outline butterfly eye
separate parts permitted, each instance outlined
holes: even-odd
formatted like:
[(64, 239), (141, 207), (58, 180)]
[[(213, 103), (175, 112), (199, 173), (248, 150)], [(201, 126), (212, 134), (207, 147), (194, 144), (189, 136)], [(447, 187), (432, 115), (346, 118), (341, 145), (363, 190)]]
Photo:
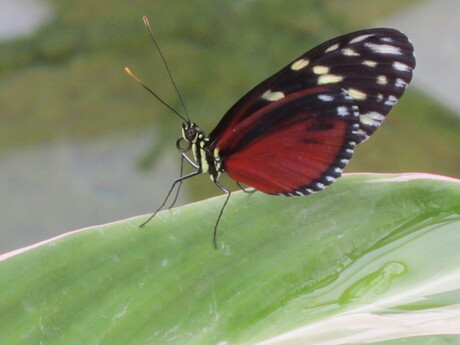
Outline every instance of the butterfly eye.
[[(192, 145), (192, 142), (184, 139), (185, 138), (179, 138), (176, 142), (176, 147), (178, 151), (183, 153), (187, 152), (191, 149)], [(188, 145), (184, 147), (180, 144), (184, 142), (184, 140), (187, 144)]]
[(187, 124), (183, 126), (183, 137), (186, 141), (191, 142), (196, 142), (196, 140), (200, 132), (200, 131), (196, 124), (192, 123), (191, 124)]
[(185, 138), (186, 140), (191, 142), (195, 141), (195, 140), (197, 136), (197, 132), (195, 128), (193, 127), (194, 128), (189, 128), (185, 133)]

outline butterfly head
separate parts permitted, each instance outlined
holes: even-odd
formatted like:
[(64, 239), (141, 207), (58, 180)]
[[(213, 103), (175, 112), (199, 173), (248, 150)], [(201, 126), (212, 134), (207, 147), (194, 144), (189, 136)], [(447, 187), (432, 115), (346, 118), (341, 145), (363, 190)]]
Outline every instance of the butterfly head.
[(186, 122), (182, 124), (182, 136), (185, 141), (193, 144), (194, 143), (196, 142), (198, 137), (202, 132), (196, 123), (188, 123)]
[[(204, 135), (202, 131), (196, 123), (184, 122), (182, 125), (182, 137), (178, 139), (176, 145), (177, 149), (181, 152), (188, 152), (194, 144), (195, 146), (201, 137), (202, 139)], [(184, 147), (180, 144), (185, 140), (186, 146)]]

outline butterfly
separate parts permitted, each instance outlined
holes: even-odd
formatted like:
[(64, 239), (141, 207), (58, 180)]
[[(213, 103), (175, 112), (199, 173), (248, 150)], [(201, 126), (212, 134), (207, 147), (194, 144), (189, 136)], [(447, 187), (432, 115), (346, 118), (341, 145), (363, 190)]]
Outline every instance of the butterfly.
[[(231, 192), (219, 182), (219, 177), (225, 173), (238, 183), (242, 183), (264, 193), (285, 196), (304, 196), (323, 190), (341, 176), (357, 145), (368, 139), (380, 125), (410, 83), (415, 65), (414, 49), (408, 38), (398, 30), (387, 28), (375, 28), (349, 33), (326, 41), (296, 59), (248, 92), (228, 110), (214, 129), (208, 135), (195, 123), (183, 117), (182, 134), (176, 145), (182, 156), (194, 169), (192, 173), (182, 176), (174, 181), (162, 205), (143, 225), (147, 223), (166, 203), (176, 185), (189, 178), (207, 172), (211, 179), (227, 196), (214, 228), (214, 246), (217, 247), (216, 230)], [(186, 154), (192, 151), (192, 158)]]

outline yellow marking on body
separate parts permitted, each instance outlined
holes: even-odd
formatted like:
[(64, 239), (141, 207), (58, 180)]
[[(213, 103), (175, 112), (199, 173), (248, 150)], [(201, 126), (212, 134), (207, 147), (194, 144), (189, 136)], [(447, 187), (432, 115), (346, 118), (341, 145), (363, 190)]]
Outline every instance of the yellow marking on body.
[(325, 50), (326, 53), (336, 50), (339, 46), (339, 44), (335, 44), (331, 46)]
[(266, 100), (269, 101), (276, 101), (285, 97), (285, 95), (284, 93), (279, 91), (275, 91), (267, 90), (261, 97)]
[(209, 170), (209, 165), (206, 159), (206, 153), (204, 149), (202, 148), (201, 147), (200, 152), (201, 157), (200, 165), (202, 169), (202, 173), (207, 173)]
[(194, 157), (195, 161), (199, 162), (198, 161), (198, 149), (196, 144), (193, 144), (192, 147), (192, 153)]
[(336, 75), (330, 74), (323, 74), (325, 75), (321, 75), (318, 79), (318, 85), (322, 85), (327, 84), (337, 83), (343, 80), (344, 78), (344, 77)]
[(300, 59), (291, 64), (291, 69), (297, 71), (301, 69), (302, 69), (307, 66), (310, 62), (308, 59)]
[(330, 70), (329, 67), (325, 66), (318, 65), (313, 67), (313, 73), (321, 75), (322, 74), (327, 74), (329, 71)]
[(349, 89), (345, 91), (354, 99), (357, 100), (365, 100), (367, 97), (368, 96), (364, 93), (358, 90), (354, 89)]
[(221, 159), (219, 155), (219, 149), (217, 147), (213, 150), (214, 162), (215, 168), (217, 171), (218, 172), (220, 171), (222, 163), (221, 164)]

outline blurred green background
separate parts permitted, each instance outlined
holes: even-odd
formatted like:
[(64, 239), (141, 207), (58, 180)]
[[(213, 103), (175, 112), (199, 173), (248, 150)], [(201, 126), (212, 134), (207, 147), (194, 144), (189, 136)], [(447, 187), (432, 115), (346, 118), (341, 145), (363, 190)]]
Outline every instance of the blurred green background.
[[(52, 19), (31, 36), (2, 43), (0, 49), (0, 166), (3, 156), (62, 141), (74, 145), (110, 135), (129, 135), (134, 139), (141, 133), (152, 132), (151, 145), (137, 153), (132, 168), (133, 174), (144, 174), (157, 168), (158, 159), (166, 148), (173, 149), (176, 138), (180, 136), (180, 120), (134, 82), (122, 71), (126, 64), (147, 84), (175, 108), (182, 110), (163, 66), (150, 41), (141, 19), (143, 15), (148, 16), (193, 120), (209, 133), (229, 107), (249, 89), (313, 46), (331, 37), (355, 30), (375, 26), (391, 16), (414, 5), (421, 4), (422, 0), (393, 0), (379, 1), (357, 0), (268, 0), (260, 1), (226, 0), (209, 1), (204, 0), (134, 1), (53, 0), (48, 2), (53, 9)], [(370, 140), (360, 147), (346, 171), (396, 172), (419, 171), (460, 177), (460, 122), (457, 115), (412, 85), (383, 125)], [(220, 193), (207, 178), (197, 178), (187, 184), (193, 200)], [(153, 181), (146, 195), (157, 195), (161, 199), (167, 189), (166, 182)], [(23, 231), (48, 231), (45, 220), (39, 224), (23, 223)], [(20, 209), (13, 217), (37, 219), (36, 210)], [(17, 232), (16, 226), (2, 223), (1, 236)], [(179, 173), (178, 162), (164, 177), (167, 182)], [(36, 168), (42, 172), (60, 168), (48, 162)], [(80, 225), (62, 225), (61, 231), (70, 230), (72, 226), (91, 225), (91, 217)], [(116, 213), (100, 221), (116, 220), (125, 216)], [(131, 202), (123, 196), (114, 202), (123, 205)], [(139, 214), (155, 208), (153, 200)], [(26, 199), (28, 190), (17, 191)], [(8, 203), (8, 196), (3, 195), (1, 203)], [(91, 202), (75, 199), (74, 204)], [(173, 158), (179, 160), (178, 152)], [(38, 171), (30, 169), (32, 175)]]

